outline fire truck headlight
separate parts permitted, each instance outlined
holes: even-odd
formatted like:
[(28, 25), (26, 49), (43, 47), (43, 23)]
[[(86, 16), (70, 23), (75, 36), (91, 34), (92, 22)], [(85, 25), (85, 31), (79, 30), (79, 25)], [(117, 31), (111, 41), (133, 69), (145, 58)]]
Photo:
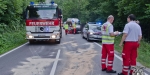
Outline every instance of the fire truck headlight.
[(56, 35), (53, 35), (50, 37), (55, 38), (56, 38)]
[(29, 38), (33, 38), (33, 36), (31, 35), (29, 35)]

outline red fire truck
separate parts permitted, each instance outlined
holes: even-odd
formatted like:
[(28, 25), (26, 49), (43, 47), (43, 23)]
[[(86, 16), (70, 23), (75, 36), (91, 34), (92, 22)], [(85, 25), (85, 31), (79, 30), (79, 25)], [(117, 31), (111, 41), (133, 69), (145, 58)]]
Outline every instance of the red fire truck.
[(62, 17), (62, 12), (60, 8), (59, 9), (58, 5), (53, 2), (46, 4), (48, 3), (44, 3), (34, 4), (34, 2), (31, 2), (29, 6), (28, 5), (24, 13), (24, 18), (26, 21), (26, 39), (29, 40), (29, 43), (32, 43), (39, 40), (41, 41), (42, 40), (50, 41), (51, 40), (55, 40), (55, 42), (59, 44), (61, 40), (62, 34), (62, 29), (61, 25)]

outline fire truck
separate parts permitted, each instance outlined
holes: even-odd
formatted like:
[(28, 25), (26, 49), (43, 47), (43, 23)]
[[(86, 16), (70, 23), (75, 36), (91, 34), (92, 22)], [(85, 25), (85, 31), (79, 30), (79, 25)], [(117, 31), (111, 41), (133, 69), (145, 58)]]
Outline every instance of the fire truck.
[(53, 40), (58, 44), (60, 44), (61, 39), (62, 35), (62, 29), (61, 25), (62, 17), (62, 12), (61, 10), (56, 3), (52, 2), (48, 3), (42, 3), (34, 4), (34, 2), (31, 2), (30, 5), (27, 6), (26, 9), (23, 14), (24, 16), (24, 18), (26, 22), (26, 39), (29, 40), (29, 43), (34, 43), (36, 41), (46, 41), (44, 40), (48, 41)]

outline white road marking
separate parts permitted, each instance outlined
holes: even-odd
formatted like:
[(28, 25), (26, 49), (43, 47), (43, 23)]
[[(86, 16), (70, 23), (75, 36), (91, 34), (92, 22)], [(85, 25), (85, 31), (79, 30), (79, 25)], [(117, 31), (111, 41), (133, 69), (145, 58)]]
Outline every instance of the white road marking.
[[(122, 61), (122, 58), (115, 54), (115, 58), (116, 57)], [(100, 47), (103, 47), (101, 45), (95, 42), (94, 43)], [(148, 75), (146, 72), (145, 75)]]
[(24, 44), (13, 49), (1, 55), (0, 54), (0, 58), (16, 50), (26, 45), (27, 43), (28, 45), (28, 42)]
[(56, 57), (56, 59), (53, 65), (52, 70), (51, 69), (50, 75), (54, 75), (55, 73), (58, 61), (59, 60), (60, 50), (58, 50)]

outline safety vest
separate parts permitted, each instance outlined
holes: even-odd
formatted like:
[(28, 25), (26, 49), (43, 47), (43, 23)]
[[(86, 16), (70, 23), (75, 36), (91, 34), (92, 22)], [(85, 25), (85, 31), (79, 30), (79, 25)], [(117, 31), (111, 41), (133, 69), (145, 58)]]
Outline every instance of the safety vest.
[(68, 25), (66, 23), (64, 26), (65, 29), (68, 29)]
[(76, 24), (73, 24), (73, 28), (76, 28)]
[(111, 26), (111, 24), (105, 24), (103, 25), (102, 26), (102, 44), (114, 44), (114, 38), (116, 37), (111, 37), (109, 33), (109, 26)]

